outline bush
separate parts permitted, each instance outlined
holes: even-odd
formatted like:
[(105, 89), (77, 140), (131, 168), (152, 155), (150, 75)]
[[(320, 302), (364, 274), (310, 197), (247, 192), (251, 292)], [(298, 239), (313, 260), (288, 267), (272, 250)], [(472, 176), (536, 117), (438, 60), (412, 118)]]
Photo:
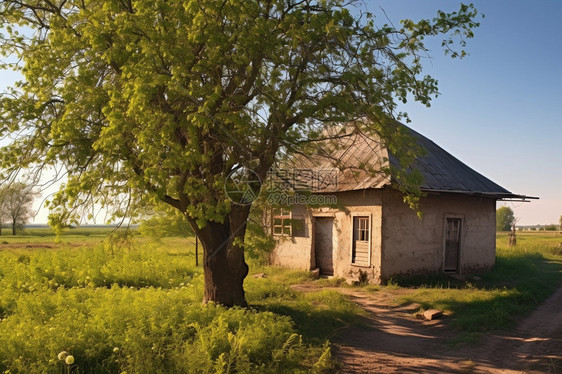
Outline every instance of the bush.
[(4, 319), (0, 335), (0, 357), (5, 358), (0, 365), (2, 370), (24, 373), (58, 373), (57, 354), (64, 350), (73, 355), (80, 371), (93, 372), (165, 373), (216, 372), (251, 372), (257, 370), (275, 372), (280, 369), (298, 369), (303, 355), (302, 341), (295, 332), (290, 318), (267, 312), (259, 312), (241, 309), (227, 309), (213, 305), (201, 306), (198, 294), (187, 287), (164, 291), (154, 288), (140, 290), (117, 287), (95, 289), (75, 288), (43, 292), (30, 292), (18, 298), (16, 308)]
[[(277, 314), (265, 309), (261, 311), (201, 304), (203, 293), (203, 278), (200, 269), (194, 268), (190, 248), (171, 248), (174, 241), (168, 240), (161, 248), (153, 244), (136, 244), (129, 248), (105, 245), (75, 248), (65, 247), (53, 250), (11, 250), (0, 253), (0, 371), (14, 373), (60, 373), (63, 363), (56, 356), (64, 350), (73, 356), (80, 373), (202, 373), (305, 372), (311, 370), (321, 371), (331, 366), (329, 346), (305, 344), (291, 317)], [(248, 292), (261, 301), (297, 295), (287, 287), (279, 284), (260, 284), (254, 278)]]

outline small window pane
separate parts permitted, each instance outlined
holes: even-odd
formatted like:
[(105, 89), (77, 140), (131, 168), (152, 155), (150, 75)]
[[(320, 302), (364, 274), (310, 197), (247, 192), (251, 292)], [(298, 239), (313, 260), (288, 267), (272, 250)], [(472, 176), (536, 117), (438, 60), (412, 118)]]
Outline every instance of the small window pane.
[(273, 224), (273, 235), (281, 235), (286, 236), (284, 235), (290, 236), (292, 235), (291, 218), (291, 212), (287, 210), (280, 208), (282, 209), (274, 209), (273, 212), (272, 222)]

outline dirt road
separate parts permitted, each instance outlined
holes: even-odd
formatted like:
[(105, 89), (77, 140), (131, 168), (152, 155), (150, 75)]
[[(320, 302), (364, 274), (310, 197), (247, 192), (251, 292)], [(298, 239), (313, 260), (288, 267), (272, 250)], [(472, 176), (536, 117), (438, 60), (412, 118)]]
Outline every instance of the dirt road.
[(338, 290), (347, 294), (367, 311), (366, 326), (349, 328), (339, 332), (332, 340), (335, 344), (335, 358), (340, 364), (340, 373), (527, 373), (562, 373), (562, 286), (548, 300), (529, 316), (520, 322), (515, 330), (483, 337), (477, 344), (456, 348), (447, 343), (457, 333), (447, 326), (447, 318), (431, 321), (426, 321), (416, 318), (413, 312), (417, 309), (416, 305), (397, 307), (391, 300), (397, 296), (378, 292), (368, 293), (358, 290), (339, 288)]

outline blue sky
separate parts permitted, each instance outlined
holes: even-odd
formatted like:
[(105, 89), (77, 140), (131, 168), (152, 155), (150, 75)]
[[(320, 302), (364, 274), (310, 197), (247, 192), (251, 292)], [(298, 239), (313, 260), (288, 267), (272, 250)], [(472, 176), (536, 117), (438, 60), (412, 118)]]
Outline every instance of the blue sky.
[[(476, 8), (486, 16), (475, 31), (475, 38), (468, 41), (467, 49), (470, 55), (462, 60), (453, 60), (443, 55), (438, 43), (432, 43), (430, 56), (425, 65), (425, 73), (439, 80), (441, 96), (434, 100), (430, 109), (415, 103), (408, 103), (402, 108), (410, 114), (412, 128), (428, 137), (471, 167), (514, 193), (539, 196), (540, 200), (529, 203), (508, 203), (514, 210), (520, 224), (544, 224), (557, 222), (562, 212), (562, 28), (560, 22), (562, 15), (562, 1), (549, 0), (522, 1), (518, 0), (473, 1)], [(432, 17), (438, 10), (451, 11), (457, 9), (459, 3), (448, 0), (365, 0), (365, 6), (382, 21), (386, 22), (379, 7), (384, 9), (390, 20), (397, 26), (402, 18), (418, 19)], [(0, 89), (13, 82), (15, 77), (0, 71)], [(41, 212), (35, 222), (46, 222), (46, 212)]]
[[(529, 203), (507, 203), (519, 218), (518, 225), (557, 223), (562, 211), (562, 26), (562, 1), (537, 0), (533, 1), (505, 0), (472, 1), (479, 12), (485, 15), (473, 38), (468, 41), (467, 49), (469, 56), (461, 60), (454, 60), (444, 56), (437, 43), (432, 47), (431, 58), (425, 65), (425, 72), (438, 79), (441, 95), (434, 100), (430, 108), (414, 103), (409, 103), (403, 107), (412, 120), (411, 127), (431, 139), (471, 167), (514, 193), (540, 197), (540, 200)], [(432, 17), (438, 10), (451, 11), (458, 9), (458, 2), (448, 0), (414, 1), (366, 0), (367, 8), (378, 15), (381, 7), (396, 26), (401, 18), (418, 19)]]

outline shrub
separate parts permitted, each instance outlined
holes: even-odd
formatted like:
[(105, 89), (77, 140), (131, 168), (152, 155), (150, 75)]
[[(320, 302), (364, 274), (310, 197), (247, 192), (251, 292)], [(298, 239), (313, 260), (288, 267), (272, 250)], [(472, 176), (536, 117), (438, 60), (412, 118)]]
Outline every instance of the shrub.
[[(73, 357), (75, 365), (80, 373), (188, 373), (197, 372), (230, 373), (322, 371), (331, 365), (329, 347), (306, 345), (292, 318), (264, 309), (260, 311), (236, 308), (228, 309), (214, 305), (201, 305), (203, 282), (201, 270), (194, 267), (189, 248), (170, 248), (171, 241), (160, 247), (152, 243), (136, 244), (129, 248), (99, 245), (92, 247), (63, 247), (53, 250), (11, 250), (0, 254), (0, 371), (14, 373), (60, 373), (64, 365), (57, 355), (64, 350)], [(251, 300), (297, 299), (297, 294), (285, 285), (278, 283), (261, 283), (254, 279), (248, 290)]]

